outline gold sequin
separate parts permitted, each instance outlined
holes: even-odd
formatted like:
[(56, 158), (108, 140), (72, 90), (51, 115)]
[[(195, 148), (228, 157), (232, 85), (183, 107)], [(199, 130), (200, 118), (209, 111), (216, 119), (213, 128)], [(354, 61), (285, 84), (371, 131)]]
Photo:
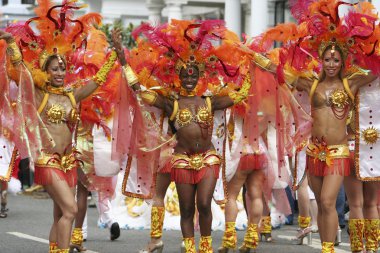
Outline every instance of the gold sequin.
[(345, 106), (349, 104), (349, 98), (347, 93), (342, 89), (336, 89), (330, 94), (329, 99), (332, 105), (338, 108), (345, 108)]
[(361, 131), (362, 133), (362, 137), (366, 144), (375, 144), (379, 138), (380, 137), (380, 133), (379, 133), (378, 129), (377, 129), (373, 127), (369, 127), (366, 129)]
[(53, 104), (47, 111), (48, 121), (52, 123), (56, 123), (58, 124), (65, 120), (66, 112), (63, 106), (59, 104)]

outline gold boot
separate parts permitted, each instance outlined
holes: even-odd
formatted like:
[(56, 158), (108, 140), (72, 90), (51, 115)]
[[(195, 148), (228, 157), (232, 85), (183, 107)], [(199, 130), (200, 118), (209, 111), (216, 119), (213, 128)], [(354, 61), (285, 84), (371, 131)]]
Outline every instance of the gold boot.
[(150, 234), (151, 238), (153, 238), (156, 240), (151, 240), (151, 242), (147, 245), (145, 249), (139, 251), (139, 253), (144, 253), (155, 252), (159, 253), (163, 252), (164, 245), (162, 240), (160, 239), (162, 236), (163, 225), (165, 213), (165, 207), (157, 206), (152, 206), (151, 213), (151, 227)]
[(364, 224), (364, 220), (362, 219), (349, 219), (348, 223), (350, 234), (349, 232), (351, 251), (354, 252), (362, 252), (364, 248), (363, 243)]
[(306, 236), (308, 241), (308, 243), (310, 246), (312, 237), (311, 239), (312, 232), (311, 234), (311, 229), (310, 225), (311, 217), (298, 216), (298, 223), (299, 227), (297, 236), (295, 237), (297, 238), (292, 239), (292, 243), (296, 245), (301, 245), (303, 244), (303, 240)]
[(320, 252), (325, 253), (335, 253), (334, 246), (334, 242), (323, 242), (322, 245), (322, 251)]
[(366, 248), (366, 252), (377, 252), (378, 247), (379, 227), (380, 222), (379, 219), (365, 219), (364, 222), (364, 235), (366, 243), (365, 248)]
[(86, 251), (86, 248), (82, 245), (83, 243), (83, 239), (82, 228), (74, 228), (72, 232), (70, 243), (70, 250), (74, 250), (74, 249), (80, 252)]
[(239, 252), (242, 253), (247, 253), (251, 252), (251, 248), (252, 249), (254, 253), (256, 248), (257, 248), (259, 239), (258, 236), (258, 228), (257, 224), (250, 223), (247, 229), (244, 239), (243, 245), (240, 247), (239, 248)]
[(184, 246), (185, 246), (182, 251), (184, 252), (182, 253), (196, 253), (195, 242), (195, 241), (194, 237), (190, 237), (188, 238), (183, 238)]
[(69, 253), (70, 251), (70, 249), (56, 249), (51, 252), (52, 253)]
[[(260, 233), (260, 241), (271, 242), (272, 242), (272, 237), (271, 233), (272, 229), (271, 222), (271, 217), (269, 216), (263, 216), (261, 220)], [(264, 236), (264, 241), (263, 239)]]
[(56, 250), (58, 247), (58, 246), (57, 242), (49, 242), (49, 253), (53, 253), (55, 249)]
[(201, 236), (199, 243), (199, 253), (213, 253), (212, 244), (212, 237), (210, 236)]
[(235, 222), (227, 222), (226, 221), (224, 234), (222, 240), (222, 245), (218, 250), (219, 253), (225, 253), (229, 252), (229, 249), (236, 249), (237, 238), (235, 226)]

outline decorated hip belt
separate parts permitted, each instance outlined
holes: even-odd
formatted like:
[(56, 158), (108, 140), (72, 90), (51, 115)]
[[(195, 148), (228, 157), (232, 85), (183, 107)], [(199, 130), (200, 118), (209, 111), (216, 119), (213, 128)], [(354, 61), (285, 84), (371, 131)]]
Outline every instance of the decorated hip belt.
[(196, 171), (200, 170), (205, 167), (214, 165), (218, 165), (222, 162), (220, 157), (215, 150), (211, 150), (204, 153), (190, 155), (174, 153), (173, 156), (172, 161), (171, 159), (172, 168), (179, 169), (183, 169), (196, 170)]
[(307, 147), (306, 152), (307, 155), (315, 158), (323, 162), (326, 162), (327, 165), (331, 165), (332, 159), (341, 158), (347, 158), (350, 156), (348, 144), (334, 145), (327, 145), (323, 143), (309, 143)]
[(61, 170), (66, 173), (66, 172), (71, 170), (77, 168), (79, 163), (84, 163), (76, 157), (81, 153), (75, 150), (72, 150), (69, 154), (63, 155), (62, 155), (58, 153), (50, 154), (51, 153), (42, 152), (41, 156), (39, 156), (35, 164), (37, 166), (39, 166), (47, 168), (52, 168)]

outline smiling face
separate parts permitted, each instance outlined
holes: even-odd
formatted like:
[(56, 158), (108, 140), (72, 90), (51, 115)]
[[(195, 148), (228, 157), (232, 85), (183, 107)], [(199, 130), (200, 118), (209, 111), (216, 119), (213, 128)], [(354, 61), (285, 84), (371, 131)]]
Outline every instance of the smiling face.
[(184, 66), (181, 70), (179, 76), (181, 82), (181, 86), (187, 91), (189, 92), (195, 89), (199, 79), (199, 71), (197, 67), (193, 65), (186, 65), (186, 69)]
[(323, 56), (323, 69), (326, 75), (326, 77), (335, 77), (339, 75), (343, 65), (342, 56), (340, 51), (336, 49), (335, 45), (331, 47), (326, 49)]
[(51, 85), (55, 87), (59, 87), (64, 85), (64, 80), (66, 73), (66, 64), (61, 59), (57, 57), (53, 57), (48, 63), (47, 61), (47, 66), (46, 71), (49, 75), (49, 80)]

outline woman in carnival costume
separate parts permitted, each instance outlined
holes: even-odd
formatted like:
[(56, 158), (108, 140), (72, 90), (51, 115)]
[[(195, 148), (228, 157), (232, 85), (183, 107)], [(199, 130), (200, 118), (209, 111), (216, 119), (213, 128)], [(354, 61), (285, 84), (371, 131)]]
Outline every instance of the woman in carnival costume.
[[(350, 156), (346, 123), (349, 113), (355, 102), (355, 95), (359, 88), (375, 80), (379, 72), (379, 56), (377, 52), (379, 33), (379, 27), (374, 25), (377, 19), (374, 8), (369, 2), (362, 2), (358, 4), (351, 4), (338, 1), (321, 0), (316, 2), (304, 1), (291, 1), (291, 12), (299, 24), (284, 24), (268, 30), (263, 36), (263, 42), (276, 40), (284, 43), (280, 56), (278, 75), (281, 82), (285, 81), (296, 89), (308, 92), (311, 104), (311, 115), (313, 119), (312, 136), (306, 150), (307, 157), (306, 166), (308, 173), (310, 185), (315, 194), (318, 206), (318, 226), (322, 244), (322, 252), (334, 252), (334, 245), (338, 224), (338, 220), (335, 207), (337, 195), (345, 176), (350, 175)], [(339, 17), (338, 10), (339, 5), (356, 5), (343, 17)], [(362, 251), (355, 248), (355, 236), (351, 236), (352, 251)], [(354, 199), (349, 189), (347, 196), (350, 203)], [(371, 70), (371, 72), (361, 70), (357, 66)], [(316, 77), (315, 72), (321, 74)]]
[[(70, 242), (70, 248), (75, 249), (79, 252), (87, 250), (83, 245), (84, 237), (87, 233), (87, 224), (84, 225), (87, 209), (87, 200), (89, 191), (94, 191), (98, 192), (100, 200), (111, 198), (114, 194), (116, 185), (112, 177), (106, 177), (98, 176), (95, 169), (94, 158), (93, 128), (98, 126), (109, 140), (111, 137), (111, 130), (107, 125), (107, 121), (111, 120), (113, 115), (116, 96), (121, 75), (116, 69), (110, 71), (107, 78), (106, 84), (96, 90), (92, 95), (81, 102), (80, 107), (80, 120), (77, 131), (77, 148), (81, 155), (82, 162), (78, 168), (78, 176), (76, 198), (77, 198), (78, 212), (75, 218), (75, 223)], [(106, 36), (99, 30), (94, 30), (91, 34), (97, 33), (96, 40), (91, 39), (87, 41), (87, 51), (96, 48), (101, 48), (105, 49), (109, 47)], [(100, 68), (107, 55), (107, 50), (102, 51), (92, 51), (92, 57), (98, 58), (99, 62), (94, 62)], [(120, 229), (118, 223), (114, 222), (110, 227), (110, 239), (115, 241), (120, 235)]]
[[(214, 122), (213, 116), (215, 111), (224, 109), (242, 101), (248, 96), (248, 92), (251, 85), (249, 75), (244, 79), (246, 70), (242, 66), (239, 70), (239, 65), (244, 66), (244, 57), (238, 52), (234, 54), (233, 48), (237, 45), (238, 40), (237, 36), (226, 29), (223, 22), (218, 20), (208, 21), (184, 21), (172, 20), (170, 24), (155, 27), (145, 24), (136, 30), (134, 34), (141, 34), (138, 43), (138, 51), (131, 53), (128, 61), (131, 66), (127, 65), (120, 43), (119, 32), (114, 32), (114, 42), (129, 85), (133, 87), (144, 102), (163, 110), (165, 114), (169, 119), (169, 123), (177, 141), (170, 159), (162, 170), (170, 170), (171, 180), (175, 181), (180, 203), (181, 221), (181, 229), (185, 246), (183, 252), (196, 252), (194, 237), (194, 224), (195, 202), (199, 213), (201, 237), (199, 244), (199, 252), (212, 252), (211, 224), (212, 220), (211, 202), (221, 163), (221, 158), (211, 142)], [(141, 91), (139, 83), (144, 85), (147, 89)], [(173, 91), (180, 95), (168, 95)], [(162, 246), (153, 250), (162, 250)], [(215, 43), (222, 43), (218, 46), (214, 46)], [(239, 91), (234, 90), (240, 87)]]
[[(107, 74), (111, 69), (116, 59), (116, 54), (112, 54), (107, 61), (98, 71), (99, 62), (105, 58), (92, 57), (95, 49), (86, 49), (86, 43), (89, 38), (96, 40), (99, 35), (93, 25), (100, 23), (101, 15), (93, 14), (87, 14), (77, 19), (73, 18), (73, 11), (81, 8), (84, 6), (77, 6), (74, 1), (65, 1), (60, 5), (54, 6), (52, 2), (40, 0), (35, 10), (37, 17), (30, 19), (24, 24), (15, 24), (6, 29), (14, 35), (15, 39), (8, 33), (3, 34), (3, 38), (7, 41), (12, 65), (10, 71), (11, 78), (20, 83), (25, 82), (24, 75), (29, 74), (23, 65), (25, 64), (31, 73), (36, 89), (31, 86), (28, 92), (35, 97), (23, 97), (22, 103), (29, 102), (30, 111), (37, 107), (38, 116), (26, 113), (28, 117), (33, 116), (37, 117), (36, 121), (40, 120), (46, 131), (39, 140), (34, 135), (28, 139), (36, 148), (40, 143), (42, 148), (33, 154), (35, 169), (35, 182), (44, 186), (54, 202), (54, 222), (51, 229), (49, 238), (50, 244), (50, 252), (69, 252), (69, 247), (72, 223), (77, 212), (73, 191), (77, 181), (77, 168), (80, 162), (75, 146), (76, 132), (79, 116), (77, 112), (77, 103), (89, 96), (106, 81)], [(30, 23), (35, 23), (40, 34), (35, 33), (31, 27)], [(104, 47), (95, 50), (104, 51)], [(27, 102), (25, 98), (30, 98)]]

